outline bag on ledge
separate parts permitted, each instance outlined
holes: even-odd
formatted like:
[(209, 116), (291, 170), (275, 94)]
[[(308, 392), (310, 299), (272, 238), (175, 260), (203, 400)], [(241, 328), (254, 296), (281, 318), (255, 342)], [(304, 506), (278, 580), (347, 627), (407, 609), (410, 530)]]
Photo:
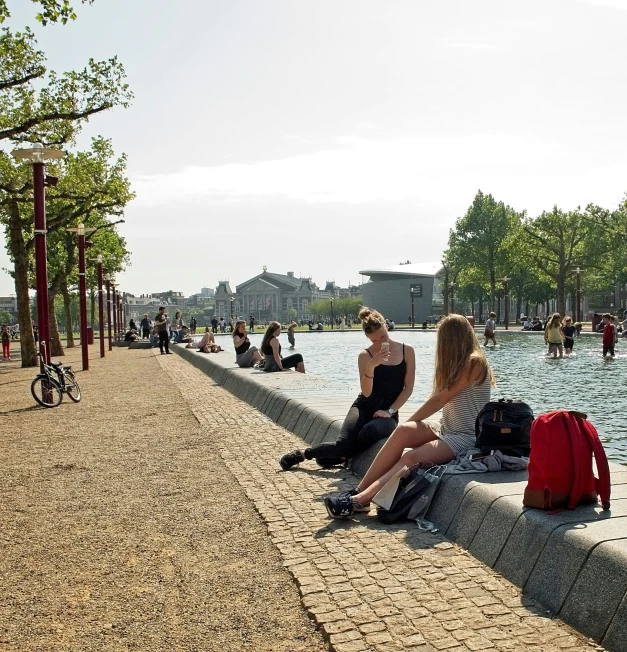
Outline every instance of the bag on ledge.
[(475, 424), (476, 443), (474, 447), (489, 455), (491, 451), (498, 450), (507, 455), (521, 457), (530, 457), (530, 432), (534, 417), (533, 411), (529, 405), (521, 401), (501, 398), (500, 400), (487, 403), (478, 414)]
[[(560, 410), (541, 415), (534, 421), (531, 431), (531, 454), (528, 468), (529, 478), (524, 494), (523, 502), (524, 506), (548, 510), (567, 508), (572, 510), (579, 504), (595, 504), (600, 496), (604, 511), (610, 509), (610, 478), (609, 467), (605, 453), (595, 428), (586, 418), (585, 414), (573, 411)], [(595, 459), (599, 478), (594, 477), (592, 462), (593, 454)]]

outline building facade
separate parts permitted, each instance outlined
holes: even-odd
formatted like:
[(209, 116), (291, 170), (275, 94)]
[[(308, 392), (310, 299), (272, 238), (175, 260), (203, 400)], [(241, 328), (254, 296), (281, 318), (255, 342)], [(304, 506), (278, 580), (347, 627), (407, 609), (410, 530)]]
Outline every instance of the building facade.
[(444, 300), (442, 293), (443, 272), (441, 263), (419, 263), (417, 264), (406, 264), (385, 268), (364, 270), (359, 273), (371, 278), (361, 286), (364, 304), (379, 311), (387, 318), (396, 322), (409, 323), (412, 313), (412, 302), (415, 323), (421, 323), (434, 315), (442, 314)]
[(321, 289), (309, 278), (296, 278), (293, 272), (282, 274), (270, 272), (265, 268), (262, 273), (236, 286), (234, 293), (228, 281), (220, 281), (215, 295), (216, 307), (216, 316), (223, 317), (228, 321), (231, 315), (248, 321), (251, 315), (259, 325), (274, 320), (284, 323), (289, 321), (295, 313), (297, 321), (306, 321), (313, 318), (309, 308), (312, 303), (319, 300), (345, 296), (348, 291), (344, 291), (332, 282), (327, 282), (325, 289)]

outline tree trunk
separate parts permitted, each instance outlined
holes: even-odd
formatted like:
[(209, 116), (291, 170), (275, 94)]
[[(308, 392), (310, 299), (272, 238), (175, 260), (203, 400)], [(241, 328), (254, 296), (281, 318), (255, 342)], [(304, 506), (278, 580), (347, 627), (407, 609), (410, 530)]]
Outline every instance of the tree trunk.
[(565, 283), (565, 279), (563, 275), (559, 275), (561, 276), (557, 279), (557, 313), (558, 311), (563, 318), (565, 314), (566, 300)]
[(518, 321), (520, 317), (522, 310), (522, 305), (523, 303), (522, 296), (517, 296), (516, 299), (516, 306), (517, 304), (516, 313), (516, 320)]
[(8, 205), (9, 222), (8, 226), (9, 244), (10, 252), (14, 262), (14, 278), (17, 301), (18, 321), (20, 328), (20, 340), (22, 367), (31, 367), (39, 364), (36, 354), (37, 350), (34, 339), (30, 307), (29, 286), (28, 282), (29, 262), (27, 248), (25, 243), (18, 203), (12, 200)]
[(71, 306), (71, 298), (67, 284), (67, 282), (64, 282), (62, 287), (66, 324), (66, 348), (74, 348), (75, 346), (73, 335), (73, 330)]
[(55, 295), (50, 290), (48, 294), (49, 306), (49, 318), (50, 340), (50, 350), (52, 356), (64, 356), (64, 350), (60, 340), (60, 338), (56, 316), (55, 303)]

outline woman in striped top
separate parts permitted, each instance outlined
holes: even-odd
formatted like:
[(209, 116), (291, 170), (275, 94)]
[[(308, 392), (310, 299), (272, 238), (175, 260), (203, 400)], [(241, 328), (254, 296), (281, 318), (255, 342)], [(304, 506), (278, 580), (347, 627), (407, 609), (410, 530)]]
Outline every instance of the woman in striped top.
[[(420, 463), (445, 464), (474, 446), (475, 440), (475, 421), (479, 412), (490, 399), (491, 388), (494, 384), (494, 377), (473, 330), (467, 319), (460, 315), (452, 314), (440, 321), (436, 348), (435, 371), (432, 394), (407, 422), (397, 427), (381, 449), (357, 488), (334, 497), (326, 497), (325, 502), (329, 515), (335, 518), (345, 518), (357, 511), (366, 511), (372, 499), (393, 475), (404, 466), (410, 467)], [(442, 414), (441, 419), (429, 419), (440, 410)], [(413, 449), (404, 454), (406, 448)]]

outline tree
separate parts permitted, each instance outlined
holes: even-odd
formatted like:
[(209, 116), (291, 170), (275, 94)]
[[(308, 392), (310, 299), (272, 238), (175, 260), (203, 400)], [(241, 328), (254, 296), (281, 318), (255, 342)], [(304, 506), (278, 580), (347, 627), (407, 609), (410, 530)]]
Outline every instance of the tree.
[(541, 271), (540, 278), (550, 279), (556, 288), (558, 312), (563, 316), (566, 306), (566, 285), (574, 267), (582, 260), (584, 253), (584, 242), (589, 236), (594, 240), (596, 225), (593, 220), (586, 218), (579, 209), (565, 213), (555, 206), (552, 211), (543, 213), (535, 219), (526, 219), (523, 229), (528, 238), (527, 256), (533, 259)]
[[(60, 22), (65, 24), (70, 20), (76, 20), (76, 15), (73, 8), (70, 4), (70, 0), (31, 0), (35, 3), (41, 5), (41, 12), (36, 15), (36, 19), (44, 25)], [(6, 0), (0, 0), (0, 24), (8, 17), (10, 17), (10, 13), (7, 5)], [(80, 0), (82, 4), (93, 4), (93, 0)]]
[(1, 310), (0, 313), (0, 324), (11, 324), (13, 321), (13, 317), (11, 313), (5, 310)]
[[(22, 142), (41, 142), (45, 145), (72, 144), (81, 128), (90, 116), (119, 105), (128, 106), (132, 95), (125, 81), (124, 69), (115, 57), (103, 62), (89, 61), (85, 70), (58, 75), (52, 71), (46, 76), (43, 53), (37, 50), (34, 35), (28, 30), (14, 35), (6, 28), (0, 34), (0, 140), (8, 140), (18, 145)], [(8, 249), (13, 262), (20, 325), (26, 336), (21, 338), (22, 366), (29, 366), (36, 363), (33, 357), (35, 351), (28, 305), (28, 274), (32, 247), (32, 181), (30, 164), (15, 164), (6, 152), (0, 152), (0, 221), (5, 227), (8, 239)], [(84, 196), (65, 188), (65, 196), (57, 194), (57, 198), (79, 203)]]
[(485, 276), (489, 285), (491, 309), (495, 309), (496, 292), (499, 278), (506, 270), (506, 259), (503, 244), (522, 218), (522, 214), (518, 213), (502, 202), (498, 202), (490, 195), (485, 195), (479, 190), (464, 217), (458, 219), (449, 236), (449, 248), (446, 253), (446, 258), (450, 268), (449, 273), (473, 266)]

